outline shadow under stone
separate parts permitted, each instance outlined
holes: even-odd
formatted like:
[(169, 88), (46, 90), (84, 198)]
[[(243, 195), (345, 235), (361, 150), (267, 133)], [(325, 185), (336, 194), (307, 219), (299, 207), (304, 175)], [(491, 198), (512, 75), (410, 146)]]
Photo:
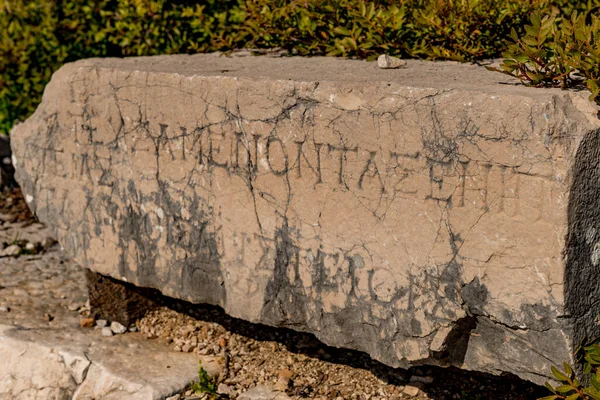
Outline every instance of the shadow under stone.
[[(286, 347), (288, 351), (336, 364), (340, 364), (369, 371), (386, 383), (396, 385), (405, 385), (413, 375), (433, 377), (435, 382), (425, 386), (424, 391), (432, 399), (535, 399), (549, 394), (547, 390), (530, 382), (524, 381), (511, 374), (497, 376), (490, 374), (461, 370), (454, 367), (443, 368), (425, 365), (408, 369), (393, 368), (374, 360), (367, 353), (328, 346), (319, 340), (312, 334), (252, 323), (227, 315), (222, 308), (204, 304), (195, 304), (161, 295), (157, 290), (139, 287), (88, 271), (88, 282), (102, 282), (109, 283), (110, 290), (102, 290), (103, 293), (112, 293), (100, 302), (91, 302), (93, 315), (110, 320), (126, 317), (119, 322), (129, 325), (146, 312), (159, 306), (163, 306), (201, 321), (219, 324), (229, 331), (259, 341), (274, 341)], [(98, 298), (98, 285), (92, 287), (90, 297)], [(118, 308), (127, 309), (125, 313)], [(311, 397), (307, 389), (307, 397)]]

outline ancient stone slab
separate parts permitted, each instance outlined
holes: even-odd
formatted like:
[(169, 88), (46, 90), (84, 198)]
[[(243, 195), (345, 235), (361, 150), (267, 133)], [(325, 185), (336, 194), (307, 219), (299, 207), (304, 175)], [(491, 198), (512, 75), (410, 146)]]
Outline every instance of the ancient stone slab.
[(33, 398), (56, 399), (136, 399), (145, 400), (162, 399), (185, 388), (197, 375), (198, 361), (194, 355), (170, 351), (165, 344), (145, 340), (135, 333), (107, 338), (101, 337), (99, 331), (70, 328), (61, 329), (34, 329), (24, 330), (14, 326), (0, 325), (0, 355), (3, 361), (0, 365), (0, 399), (26, 399)]
[[(183, 391), (197, 375), (198, 359), (192, 354), (173, 352), (166, 343), (159, 340), (146, 340), (140, 333), (129, 333), (108, 338), (102, 337), (100, 330), (79, 328), (80, 315), (77, 311), (69, 310), (68, 305), (78, 301), (85, 302), (85, 279), (82, 268), (70, 261), (56, 247), (43, 254), (0, 260), (0, 306), (6, 305), (9, 311), (0, 313), (0, 400), (41, 399), (162, 399), (176, 392)], [(48, 230), (41, 228), (37, 235), (49, 234)], [(48, 322), (44, 314), (50, 314), (54, 317)], [(30, 233), (23, 229), (23, 235), (28, 238)], [(0, 231), (0, 239), (4, 232)]]
[(596, 109), (581, 93), (523, 88), (508, 78), (473, 65), (411, 61), (401, 70), (381, 70), (376, 63), (320, 58), (221, 57), (217, 54), (124, 59), (94, 59), (68, 64), (55, 74), (36, 113), (10, 134), (18, 179), (33, 211), (52, 227), (69, 255), (93, 271), (186, 300), (218, 305), (234, 316), (257, 322), (312, 332), (329, 345), (358, 349), (391, 366), (433, 363), (493, 372), (509, 371), (540, 383), (549, 373), (550, 364), (570, 360), (573, 343), (598, 336), (597, 313), (593, 307), (600, 299), (594, 284), (600, 264), (597, 181), (599, 126)]

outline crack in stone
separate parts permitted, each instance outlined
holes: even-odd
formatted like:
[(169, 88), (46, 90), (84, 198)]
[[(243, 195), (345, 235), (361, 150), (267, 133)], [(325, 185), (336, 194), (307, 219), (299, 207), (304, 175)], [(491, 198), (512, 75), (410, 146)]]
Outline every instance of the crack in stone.
[[(590, 130), (570, 101), (547, 95), (551, 102), (520, 94), (507, 98), (527, 102), (527, 109), (505, 99), (496, 101), (485, 89), (471, 91), (341, 81), (310, 82), (193, 75), (94, 66), (79, 69), (67, 88), (69, 113), (38, 112), (43, 141), (30, 140), (17, 156), (26, 161), (19, 178), (35, 199), (32, 205), (41, 218), (53, 222), (65, 248), (86, 266), (101, 265), (102, 272), (193, 301), (209, 301), (247, 319), (319, 332), (331, 344), (349, 343), (392, 365), (430, 357), (428, 348), (439, 330), (465, 318), (486, 317), (506, 328), (538, 333), (552, 332), (562, 311), (559, 246), (571, 163), (578, 135)], [(553, 248), (548, 257), (523, 249), (540, 244)], [(520, 283), (542, 285), (536, 292), (522, 288)], [(73, 125), (75, 146), (67, 139)], [(353, 331), (351, 340), (336, 334)]]

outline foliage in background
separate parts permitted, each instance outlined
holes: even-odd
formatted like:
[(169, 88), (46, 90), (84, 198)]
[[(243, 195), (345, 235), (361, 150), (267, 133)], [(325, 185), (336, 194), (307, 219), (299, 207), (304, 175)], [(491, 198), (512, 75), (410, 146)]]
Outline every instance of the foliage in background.
[(547, 2), (540, 0), (411, 0), (381, 1), (329, 0), (290, 1), (286, 0), (250, 0), (243, 5), (247, 15), (246, 22), (229, 39), (228, 47), (270, 48), (280, 47), (301, 55), (317, 55), (323, 54), (371, 59), (382, 53), (396, 56), (467, 61), (498, 55), (504, 48), (504, 40), (510, 34), (511, 28), (520, 29), (532, 11), (547, 8)]
[(0, 132), (7, 131), (15, 120), (23, 117), (32, 111), (38, 101), (44, 87), (54, 70), (45, 65), (61, 65), (66, 57), (65, 49), (59, 42), (55, 34), (58, 22), (58, 16), (53, 13), (55, 7), (52, 3), (40, 2), (6, 2), (0, 9)]
[(513, 30), (507, 51), (503, 54), (504, 60), (499, 69), (493, 69), (518, 78), (527, 86), (571, 88), (585, 87), (591, 92), (590, 99), (600, 105), (600, 17), (595, 13), (579, 13), (575, 10), (569, 18), (559, 18), (547, 15), (543, 17), (537, 13), (532, 16), (531, 25), (525, 26), (525, 34), (520, 36)]
[(22, 120), (32, 113), (39, 102), (45, 85), (54, 71), (67, 62), (89, 57), (111, 57), (200, 52), (214, 49), (217, 42), (244, 19), (244, 13), (238, 0), (209, 0), (194, 2), (187, 1), (139, 0), (5, 0), (0, 3), (0, 133), (7, 133), (16, 120)]
[[(510, 74), (528, 68), (539, 75), (540, 69), (531, 64), (548, 63), (549, 69), (541, 68), (542, 79), (528, 82), (534, 84), (555, 85), (554, 78), (575, 65), (566, 65), (558, 43), (566, 39), (565, 56), (581, 54), (579, 60), (587, 66), (579, 69), (586, 84), (595, 93), (598, 80), (593, 64), (597, 65), (596, 52), (597, 21), (588, 26), (583, 39), (580, 27), (569, 31), (566, 21), (572, 12), (598, 11), (597, 0), (263, 0), (3, 0), (0, 4), (0, 133), (7, 133), (15, 121), (25, 119), (39, 103), (43, 89), (54, 71), (67, 62), (86, 57), (114, 57), (232, 50), (242, 48), (258, 49), (281, 48), (300, 55), (328, 55), (372, 59), (382, 53), (407, 58), (446, 59), (461, 61), (471, 61), (499, 56), (510, 44), (509, 52), (518, 57), (519, 69), (502, 69)], [(537, 28), (535, 21), (529, 30), (527, 42), (520, 41), (531, 14), (536, 13), (553, 16), (544, 26), (552, 25), (550, 32), (535, 50), (530, 43)], [(574, 73), (566, 79), (578, 80)]]
[(572, 367), (564, 362), (562, 371), (555, 367), (550, 368), (553, 375), (560, 384), (556, 386), (546, 383), (546, 386), (553, 394), (539, 400), (556, 400), (560, 399), (573, 400), (600, 400), (600, 345), (596, 344), (592, 344), (581, 348), (577, 351), (577, 356), (582, 359), (583, 369), (583, 373), (589, 380), (589, 384), (584, 385), (577, 377)]
[(504, 42), (513, 28), (519, 32), (533, 10), (548, 9), (548, 0), (255, 0), (174, 0), (4, 0), (0, 6), (0, 132), (7, 132), (14, 122), (26, 118), (39, 103), (43, 89), (53, 72), (66, 62), (87, 57), (105, 57), (222, 51), (244, 48), (260, 49), (278, 47), (303, 55), (331, 55), (372, 59), (381, 53), (407, 57), (469, 61), (498, 55), (505, 49)]

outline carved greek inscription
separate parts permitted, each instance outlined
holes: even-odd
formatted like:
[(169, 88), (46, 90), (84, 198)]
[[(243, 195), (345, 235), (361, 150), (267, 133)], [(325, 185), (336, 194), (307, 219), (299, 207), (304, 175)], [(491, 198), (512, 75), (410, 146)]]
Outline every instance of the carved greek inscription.
[[(295, 141), (297, 148), (296, 162), (293, 168), (296, 172), (296, 178), (303, 178), (302, 172), (307, 169), (312, 172), (315, 179), (315, 184), (322, 183), (321, 164), (321, 150), (324, 144), (320, 143), (314, 143), (313, 149), (317, 156), (309, 158), (309, 157), (304, 149), (306, 141)], [(305, 167), (302, 166), (304, 163)]]
[[(347, 186), (344, 178), (345, 176), (345, 166), (347, 163), (347, 159), (349, 151), (354, 157), (358, 157), (358, 147), (350, 148), (331, 145), (329, 144), (327, 147), (329, 154), (339, 152), (339, 158), (338, 156), (339, 164), (338, 179), (338, 183), (342, 185)], [(371, 159), (367, 162), (370, 163)], [(363, 183), (359, 181), (359, 184)]]
[(280, 139), (274, 136), (269, 136), (266, 140), (266, 158), (267, 164), (271, 172), (278, 176), (285, 175), (288, 171), (288, 158), (287, 154), (286, 149), (284, 145)]
[[(189, 128), (161, 123), (155, 126), (159, 132), (153, 136), (151, 125), (147, 122), (144, 126), (148, 137), (152, 139), (151, 143), (131, 142), (131, 152), (150, 155), (154, 150), (168, 153), (171, 161), (176, 162), (196, 159), (197, 163), (177, 164), (181, 168), (187, 168), (186, 174), (195, 173), (195, 165), (221, 169), (241, 175), (260, 173), (310, 182), (315, 189), (328, 187), (389, 197), (416, 198), (425, 201), (433, 201), (450, 209), (468, 208), (514, 217), (526, 214), (528, 218), (544, 219), (544, 204), (552, 201), (551, 197), (556, 195), (550, 177), (522, 173), (515, 168), (470, 160), (436, 160), (424, 153), (406, 153), (319, 142), (309, 139), (285, 141), (273, 133), (266, 135), (244, 133), (236, 130), (233, 125)], [(104, 170), (110, 166), (99, 165), (98, 157), (91, 158), (85, 153), (71, 155), (72, 172), (78, 175), (92, 177), (95, 169)], [(83, 138), (90, 138), (95, 128), (86, 123), (78, 123), (77, 127)], [(44, 158), (49, 156), (44, 150)]]
[[(363, 190), (365, 181), (375, 181), (375, 186), (380, 186), (380, 190), (382, 193), (385, 192), (385, 186), (376, 163), (376, 157), (377, 153), (373, 151), (369, 152), (369, 157), (363, 170), (358, 181), (358, 188)], [(368, 183), (374, 183), (370, 182)]]

